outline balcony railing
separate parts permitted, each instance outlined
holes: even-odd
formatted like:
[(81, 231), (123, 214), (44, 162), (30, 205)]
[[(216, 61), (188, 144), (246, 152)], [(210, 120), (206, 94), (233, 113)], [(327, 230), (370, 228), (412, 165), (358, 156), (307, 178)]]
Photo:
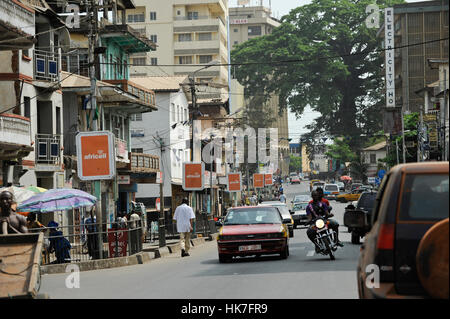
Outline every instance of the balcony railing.
[(61, 135), (57, 134), (36, 134), (35, 139), (36, 146), (35, 155), (35, 160), (36, 164), (60, 165), (61, 161)]
[(128, 168), (130, 171), (137, 172), (146, 172), (144, 173), (153, 172), (157, 172), (160, 170), (159, 167), (159, 161), (160, 161), (158, 156), (142, 153), (134, 153), (130, 152), (129, 154), (131, 160)]
[(52, 52), (45, 51), (39, 50), (34, 50), (33, 56), (34, 66), (34, 79), (44, 81), (59, 81), (59, 68), (60, 70), (59, 61), (59, 55)]
[(12, 143), (22, 145), (31, 145), (30, 120), (27, 118), (23, 117), (12, 114), (0, 114), (0, 142)]
[(114, 85), (115, 85), (119, 87), (125, 91), (130, 93), (136, 96), (143, 102), (151, 106), (155, 106), (155, 93), (152, 91), (144, 88), (134, 83), (127, 80), (105, 80), (103, 81)]

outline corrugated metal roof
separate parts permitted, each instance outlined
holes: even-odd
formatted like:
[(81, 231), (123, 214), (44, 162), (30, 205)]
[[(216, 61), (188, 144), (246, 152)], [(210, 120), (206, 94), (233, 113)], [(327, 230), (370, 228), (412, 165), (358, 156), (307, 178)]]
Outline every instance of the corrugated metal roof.
[(180, 83), (183, 83), (187, 79), (187, 75), (184, 76), (169, 76), (139, 77), (133, 77), (129, 80), (141, 86), (156, 92), (160, 91), (179, 91), (181, 88)]
[(369, 147), (363, 149), (363, 151), (376, 151), (382, 149), (386, 147), (386, 141), (382, 141), (382, 142), (376, 144)]

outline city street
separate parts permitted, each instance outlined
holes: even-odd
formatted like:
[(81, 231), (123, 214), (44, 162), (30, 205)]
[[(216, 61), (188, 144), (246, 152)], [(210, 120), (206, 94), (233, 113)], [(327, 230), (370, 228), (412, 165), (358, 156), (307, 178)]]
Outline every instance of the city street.
[[(265, 256), (258, 258), (250, 258), (234, 259), (232, 263), (219, 264), (217, 252), (217, 243), (213, 241), (192, 249), (190, 257), (182, 258), (177, 254), (154, 260), (146, 264), (112, 269), (84, 272), (80, 273), (80, 288), (67, 289), (65, 285), (67, 274), (43, 275), (40, 293), (46, 293), (52, 298), (81, 298), (85, 299), (108, 298), (131, 299), (152, 298), (176, 299), (197, 298), (213, 299), (272, 298), (277, 299), (358, 298), (356, 276), (356, 268), (360, 245), (352, 245), (346, 228), (342, 226), (344, 209), (347, 204), (331, 201), (335, 218), (340, 224), (340, 238), (345, 246), (336, 250), (336, 261), (331, 261), (328, 256), (316, 255), (312, 243), (308, 240), (305, 229), (296, 229), (294, 237), (290, 239), (290, 257), (284, 261), (278, 256)], [(303, 182), (299, 185), (284, 186), (289, 203), (295, 194), (309, 194), (308, 182)]]

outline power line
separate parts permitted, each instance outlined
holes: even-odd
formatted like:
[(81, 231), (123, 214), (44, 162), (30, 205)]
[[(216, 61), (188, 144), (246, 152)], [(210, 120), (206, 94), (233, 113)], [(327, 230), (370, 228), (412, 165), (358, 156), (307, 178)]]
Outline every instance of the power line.
[[(219, 63), (214, 65), (215, 67), (222, 66), (235, 66), (258, 65), (274, 65), (281, 64), (298, 63), (314, 61), (321, 60), (334, 59), (367, 54), (367, 52), (357, 52), (343, 55), (318, 57), (307, 59), (279, 60), (281, 61), (254, 62)], [(414, 46), (422, 45), (449, 40), (449, 37), (435, 40), (431, 40), (418, 43), (411, 44), (390, 48), (376, 49), (370, 53), (383, 52), (389, 50), (396, 50), (404, 48), (408, 48)], [(201, 67), (205, 64), (162, 64), (158, 65), (144, 64), (134, 65), (136, 64), (126, 64), (129, 66), (136, 66), (156, 67), (154, 66), (163, 67)], [(114, 64), (116, 63), (105, 62), (101, 62), (101, 64)]]

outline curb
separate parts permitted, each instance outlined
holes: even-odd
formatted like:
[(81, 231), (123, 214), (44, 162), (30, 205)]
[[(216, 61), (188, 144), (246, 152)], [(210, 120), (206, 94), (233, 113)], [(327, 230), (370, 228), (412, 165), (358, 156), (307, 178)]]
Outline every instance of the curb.
[[(70, 265), (77, 265), (80, 271), (88, 271), (105, 269), (122, 267), (148, 263), (149, 262), (154, 259), (170, 256), (171, 254), (178, 253), (181, 251), (179, 243), (172, 244), (162, 247), (158, 247), (144, 248), (142, 252), (131, 256), (112, 258), (71, 263), (69, 264), (41, 265), (40, 268), (42, 274), (49, 274), (66, 273), (66, 268)], [(211, 241), (216, 239), (219, 234), (215, 233), (206, 238), (204, 237), (198, 237), (190, 240), (193, 247), (202, 245), (208, 241)]]
[(121, 267), (133, 265), (142, 264), (149, 262), (152, 258), (148, 252), (142, 252), (131, 256), (112, 258), (80, 262), (72, 263), (68, 264), (48, 265), (41, 265), (40, 268), (42, 274), (47, 274), (66, 273), (66, 268), (70, 265), (77, 265), (80, 271), (87, 271), (104, 269)]

